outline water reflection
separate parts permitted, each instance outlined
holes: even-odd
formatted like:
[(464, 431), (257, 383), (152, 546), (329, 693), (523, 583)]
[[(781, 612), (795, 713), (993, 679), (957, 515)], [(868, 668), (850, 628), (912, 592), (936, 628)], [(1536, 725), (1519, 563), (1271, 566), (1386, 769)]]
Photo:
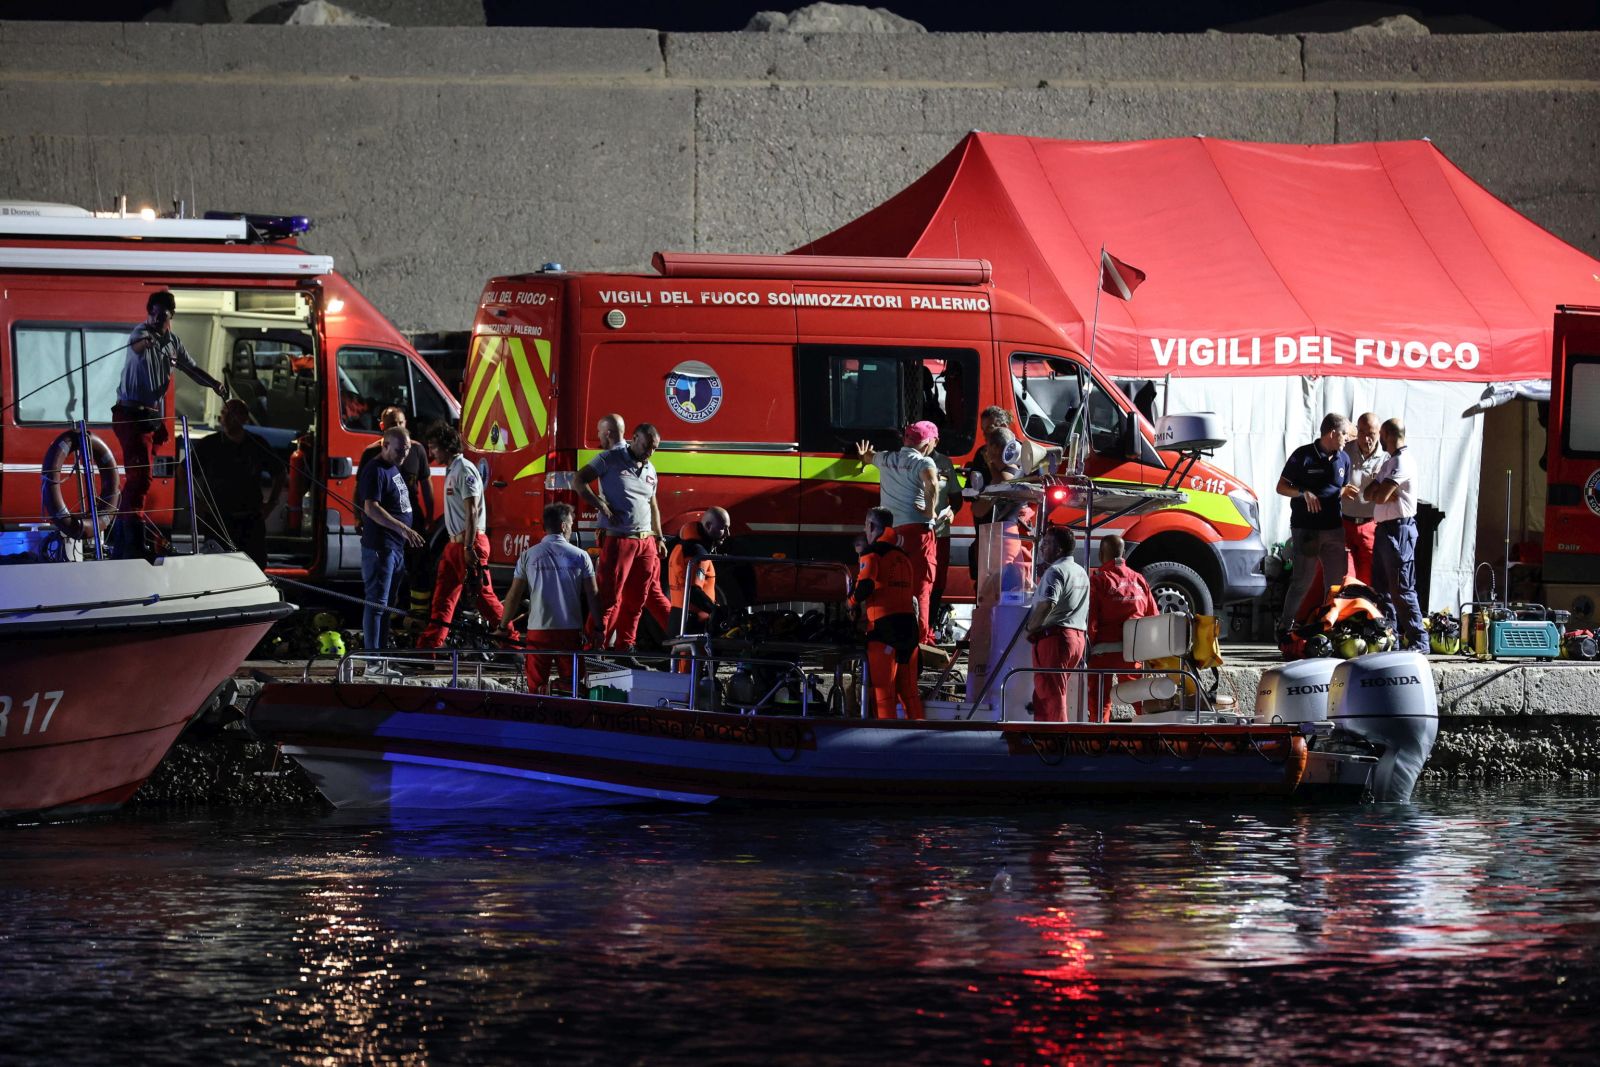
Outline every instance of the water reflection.
[(20, 1056), (96, 1060), (108, 1039), (182, 1050), (184, 1056), (298, 1062), (683, 1059), (704, 1063), (862, 1058), (1034, 1063), (1102, 1059), (1390, 1059), (1397, 1044), (1419, 1061), (1584, 1049), (1596, 1038), (1600, 792), (1499, 791), (1423, 796), (1412, 806), (1333, 809), (1280, 806), (1092, 807), (1073, 812), (900, 815), (782, 811), (588, 812), (550, 818), (420, 819), (377, 824), (354, 818), (133, 820), (0, 833), (0, 905), (7, 980), (0, 984), (0, 1046)]

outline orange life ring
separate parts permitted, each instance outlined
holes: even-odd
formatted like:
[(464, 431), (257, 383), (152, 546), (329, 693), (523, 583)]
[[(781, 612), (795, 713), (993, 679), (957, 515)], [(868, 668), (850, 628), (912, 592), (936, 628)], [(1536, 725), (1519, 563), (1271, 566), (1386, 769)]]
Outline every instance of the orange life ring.
[[(71, 512), (64, 501), (62, 468), (68, 456), (77, 453), (79, 447), (77, 431), (67, 430), (58, 435), (47, 451), (41, 467), (41, 491), (43, 512), (63, 535), (80, 540), (87, 539), (90, 533), (88, 515)], [(87, 439), (98, 477), (97, 508), (103, 523), (110, 518), (118, 503), (120, 484), (115, 457), (102, 439), (91, 434)]]

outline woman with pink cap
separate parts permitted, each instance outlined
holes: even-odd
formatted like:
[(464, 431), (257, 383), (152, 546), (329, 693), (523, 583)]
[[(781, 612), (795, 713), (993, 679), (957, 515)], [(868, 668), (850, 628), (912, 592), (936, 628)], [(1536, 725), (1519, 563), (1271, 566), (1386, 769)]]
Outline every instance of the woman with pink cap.
[(903, 432), (903, 447), (895, 452), (877, 452), (866, 439), (857, 444), (860, 462), (877, 466), (880, 473), (880, 504), (891, 511), (901, 547), (910, 559), (922, 639), (926, 639), (930, 623), (931, 595), (936, 567), (935, 519), (939, 490), (937, 468), (930, 456), (938, 442), (938, 430), (934, 423), (925, 420), (910, 423)]

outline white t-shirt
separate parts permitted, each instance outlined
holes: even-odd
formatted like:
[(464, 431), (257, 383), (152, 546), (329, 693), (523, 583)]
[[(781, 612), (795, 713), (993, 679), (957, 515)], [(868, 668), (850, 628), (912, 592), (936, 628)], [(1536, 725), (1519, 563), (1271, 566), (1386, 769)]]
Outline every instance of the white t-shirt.
[(1373, 517), (1380, 522), (1413, 517), (1417, 514), (1413, 466), (1410, 461), (1408, 449), (1402, 446), (1382, 465), (1374, 479), (1379, 483), (1391, 480), (1395, 482), (1397, 489), (1395, 497), (1389, 502), (1375, 504)]
[(891, 511), (895, 526), (914, 524), (932, 524), (925, 511), (928, 506), (924, 471), (932, 471), (937, 479), (937, 467), (933, 460), (913, 448), (906, 447), (894, 452), (876, 452), (872, 461), (880, 470), (880, 503)]
[(527, 586), (528, 598), (527, 630), (576, 630), (582, 628), (584, 619), (581, 591), (587, 580), (595, 577), (590, 555), (557, 534), (547, 534), (542, 540), (523, 552), (516, 565), (514, 577), (523, 579)]
[(451, 537), (459, 537), (466, 526), (466, 498), (477, 497), (475, 533), (486, 533), (487, 510), (483, 490), (482, 478), (476, 466), (467, 460), (464, 455), (457, 455), (447, 469), (444, 486), (446, 527)]

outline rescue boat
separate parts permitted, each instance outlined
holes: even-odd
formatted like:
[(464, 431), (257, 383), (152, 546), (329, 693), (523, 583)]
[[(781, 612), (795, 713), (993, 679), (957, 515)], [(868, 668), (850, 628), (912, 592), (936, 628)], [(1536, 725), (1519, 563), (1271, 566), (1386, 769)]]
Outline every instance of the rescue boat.
[(276, 621), (293, 610), (259, 568), (242, 553), (172, 556), (157, 559), (42, 561), (37, 554), (12, 553), (0, 568), (0, 820), (69, 817), (114, 809), (132, 796), (168, 751), (182, 729)]
[(448, 686), (301, 681), (266, 684), (249, 712), (250, 730), (301, 764), (330, 803), (342, 808), (401, 809), (512, 807), (525, 811), (650, 802), (704, 805), (716, 802), (923, 806), (953, 803), (1051, 803), (1092, 796), (1187, 794), (1289, 795), (1297, 788), (1305, 771), (1310, 730), (1297, 724), (1112, 724), (934, 719), (915, 721), (800, 714), (743, 713)]

